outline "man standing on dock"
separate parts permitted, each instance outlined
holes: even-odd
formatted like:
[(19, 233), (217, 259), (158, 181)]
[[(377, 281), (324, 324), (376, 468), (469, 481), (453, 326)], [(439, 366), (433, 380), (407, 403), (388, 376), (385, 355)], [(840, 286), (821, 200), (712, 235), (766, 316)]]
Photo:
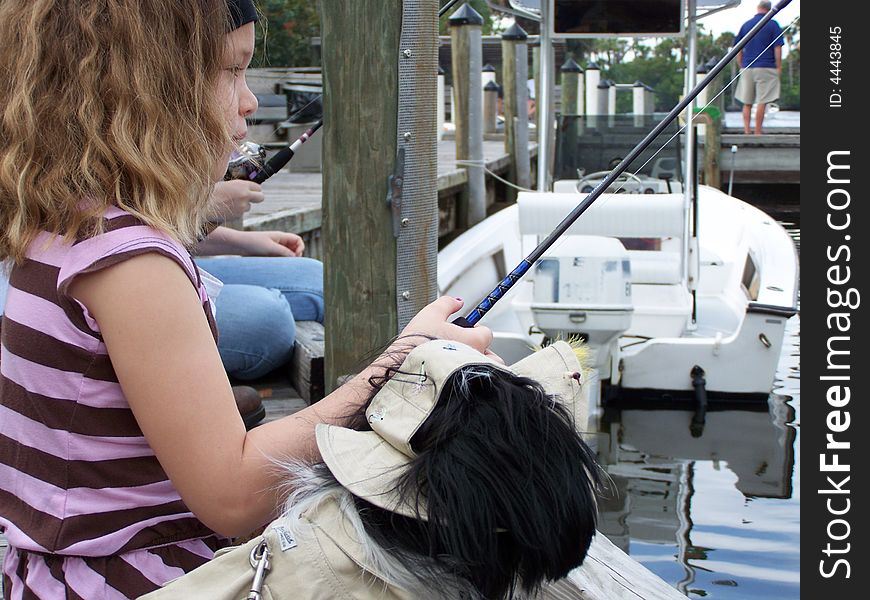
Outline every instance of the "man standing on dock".
[[(754, 134), (761, 135), (766, 105), (779, 98), (782, 50), (784, 42), (781, 35), (781, 27), (772, 18), (764, 27), (738, 54), (738, 61), (742, 70), (736, 94), (737, 98), (743, 105), (744, 134), (752, 133), (750, 126), (752, 103), (757, 104)], [(771, 8), (771, 1), (761, 0), (758, 5), (756, 15), (743, 24), (734, 40), (734, 45), (739, 42)]]

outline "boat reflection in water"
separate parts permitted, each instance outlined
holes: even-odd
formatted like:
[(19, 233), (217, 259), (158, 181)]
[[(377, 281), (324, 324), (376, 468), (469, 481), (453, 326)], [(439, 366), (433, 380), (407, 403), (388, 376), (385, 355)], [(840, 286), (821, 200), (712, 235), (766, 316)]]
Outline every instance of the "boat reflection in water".
[(774, 390), (764, 411), (727, 410), (707, 412), (703, 436), (694, 439), (690, 432), (691, 412), (666, 410), (623, 410), (603, 415), (596, 441), (600, 458), (612, 480), (609, 497), (602, 500), (599, 528), (610, 540), (663, 579), (691, 597), (749, 599), (799, 598), (799, 472), (798, 457), (799, 365), (798, 316), (791, 319)]

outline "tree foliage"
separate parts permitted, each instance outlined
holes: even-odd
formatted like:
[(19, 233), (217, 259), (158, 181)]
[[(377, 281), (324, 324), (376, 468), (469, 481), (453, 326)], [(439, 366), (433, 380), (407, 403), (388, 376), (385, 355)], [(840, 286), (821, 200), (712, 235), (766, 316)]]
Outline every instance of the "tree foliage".
[[(579, 39), (566, 41), (568, 54), (584, 67), (594, 60), (602, 70), (602, 78), (622, 83), (632, 83), (639, 80), (655, 89), (655, 110), (666, 111), (673, 107), (684, 92), (684, 72), (686, 61), (686, 37), (654, 40), (630, 38)], [(262, 24), (258, 27), (255, 66), (318, 66), (320, 62), (319, 49), (311, 44), (312, 39), (321, 35), (317, 0), (258, 0)], [(788, 52), (783, 62), (781, 108), (800, 109), (800, 25), (799, 17), (793, 26), (786, 29), (784, 36)], [(734, 43), (734, 33), (724, 33), (717, 37), (705, 30), (703, 24), (699, 24), (697, 42), (697, 65), (723, 57)], [(484, 17), (483, 34), (498, 33), (500, 18), (490, 10), (485, 0), (469, 0), (469, 4)], [(631, 104), (631, 96), (619, 94), (617, 107), (618, 111), (628, 111)], [(448, 18), (455, 8), (439, 20), (439, 30), (442, 35), (449, 34)], [(725, 94), (726, 107), (734, 109), (733, 88)], [(536, 24), (522, 20), (522, 24), (531, 35), (537, 32)], [(736, 69), (725, 69), (726, 83), (736, 73)]]
[(320, 36), (319, 2), (310, 0), (257, 0), (260, 13), (260, 22), (257, 28), (256, 51), (252, 66), (257, 67), (283, 67), (320, 66), (320, 56), (318, 50), (312, 44), (312, 38)]
[(783, 61), (782, 88), (780, 103), (781, 108), (795, 109), (799, 110), (800, 106), (800, 19), (798, 16), (793, 26), (786, 30), (784, 37), (789, 53)]
[[(312, 45), (312, 39), (320, 36), (319, 5), (318, 0), (258, 0), (258, 5), (261, 15), (260, 24), (257, 29), (256, 52), (252, 65), (256, 67), (285, 67), (320, 66), (320, 54), (318, 48)], [(482, 15), (484, 22), (482, 32), (485, 36), (496, 32), (497, 24), (485, 0), (470, 0), (469, 4)], [(448, 18), (455, 8), (439, 20), (439, 30), (442, 35), (449, 34)]]
[[(631, 83), (641, 81), (655, 89), (655, 111), (667, 111), (677, 104), (684, 93), (684, 77), (687, 58), (687, 41), (685, 37), (677, 38), (664, 38), (655, 42), (632, 38), (612, 38), (571, 40), (567, 41), (568, 54), (584, 67), (594, 61), (601, 69), (603, 79), (609, 79), (619, 83)], [(788, 51), (782, 67), (780, 107), (784, 109), (800, 110), (800, 27), (799, 20), (785, 31), (784, 37)], [(703, 24), (699, 24), (697, 43), (697, 65), (714, 64), (726, 54), (733, 45), (735, 36), (731, 31), (717, 36), (704, 30)], [(617, 112), (630, 112), (631, 95), (621, 94), (617, 96)], [(739, 108), (733, 98), (736, 82), (725, 93), (725, 104), (730, 110)], [(723, 72), (726, 84), (738, 73), (734, 63)]]

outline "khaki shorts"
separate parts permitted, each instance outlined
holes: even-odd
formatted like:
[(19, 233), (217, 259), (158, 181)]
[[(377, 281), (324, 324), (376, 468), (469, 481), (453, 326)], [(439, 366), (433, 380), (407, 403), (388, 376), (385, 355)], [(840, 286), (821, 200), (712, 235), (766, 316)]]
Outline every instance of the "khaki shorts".
[(742, 104), (766, 104), (778, 100), (780, 93), (780, 83), (777, 68), (749, 68), (741, 71), (735, 96)]

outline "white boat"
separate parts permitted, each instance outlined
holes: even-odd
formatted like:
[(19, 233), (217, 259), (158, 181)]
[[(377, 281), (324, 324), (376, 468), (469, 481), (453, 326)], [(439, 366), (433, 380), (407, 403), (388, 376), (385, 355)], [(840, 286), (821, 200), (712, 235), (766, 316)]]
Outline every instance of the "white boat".
[[(494, 348), (509, 364), (545, 339), (581, 335), (595, 351), (595, 364), (602, 380), (623, 390), (693, 391), (693, 367), (703, 368), (707, 393), (769, 394), (781, 348), (786, 320), (796, 312), (797, 262), (793, 242), (781, 225), (761, 211), (712, 187), (698, 186), (699, 266), (695, 291), (687, 280), (691, 271), (683, 240), (689, 214), (682, 194), (604, 194), (488, 314), (484, 323), (495, 331)], [(484, 298), (583, 197), (575, 192), (521, 193), (517, 202), (464, 233), (439, 253), (438, 283), (440, 292), (464, 298)], [(635, 240), (656, 240), (656, 250), (626, 249)]]
[[(653, 155), (610, 187), (490, 310), (481, 322), (495, 331), (493, 349), (511, 363), (548, 339), (583, 337), (593, 350), (593, 363), (607, 397), (688, 397), (704, 406), (708, 394), (738, 400), (766, 400), (771, 388), (788, 318), (797, 312), (798, 267), (795, 245), (783, 227), (764, 212), (715, 188), (678, 180), (691, 171), (677, 163), (692, 164), (692, 151), (681, 151), (677, 144), (675, 156)], [(517, 203), (487, 218), (458, 237), (438, 254), (438, 292), (476, 301), (487, 296), (584, 198), (604, 177), (592, 155), (613, 162), (628, 153), (612, 146), (619, 137), (637, 142), (651, 127), (638, 130), (636, 137), (622, 135), (626, 130), (613, 115), (577, 121), (579, 126), (559, 126), (560, 135), (582, 135), (555, 143), (564, 150), (579, 140), (599, 140), (608, 150), (576, 154), (570, 168), (591, 174), (581, 179), (556, 180), (550, 192), (520, 192)], [(694, 134), (686, 130), (686, 148), (694, 147)], [(547, 179), (539, 177), (538, 189), (548, 189)]]

